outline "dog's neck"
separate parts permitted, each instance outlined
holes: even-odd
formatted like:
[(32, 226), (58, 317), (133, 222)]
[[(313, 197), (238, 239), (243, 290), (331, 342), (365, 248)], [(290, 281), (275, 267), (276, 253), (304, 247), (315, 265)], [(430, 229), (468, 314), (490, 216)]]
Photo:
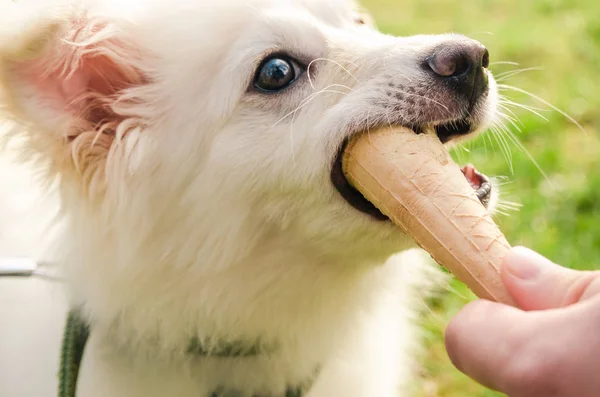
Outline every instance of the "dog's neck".
[[(116, 312), (113, 321), (94, 324), (96, 328), (104, 329), (123, 346), (132, 347), (130, 337), (139, 348), (145, 339), (151, 347), (159, 346), (161, 350), (186, 354), (196, 349), (220, 352), (225, 352), (233, 348), (239, 348), (245, 351), (271, 351), (292, 346), (323, 344), (322, 350), (335, 343), (326, 334), (352, 321), (358, 307), (368, 308), (377, 281), (376, 268), (363, 268), (336, 266), (313, 259), (302, 264), (298, 259), (299, 255), (290, 255), (286, 259), (279, 251), (277, 259), (258, 256), (251, 262), (245, 261), (199, 282), (195, 291), (189, 288), (188, 282), (182, 280), (179, 290), (175, 285), (172, 295), (177, 297), (168, 306), (163, 301), (164, 297), (151, 295), (150, 291), (145, 291), (144, 308), (133, 303)], [(151, 331), (168, 324), (172, 325), (165, 332), (157, 333)]]
[[(83, 316), (97, 333), (105, 334), (113, 343), (133, 351), (148, 351), (149, 355), (186, 356), (191, 340), (199, 340), (204, 348), (216, 348), (225, 344), (237, 344), (241, 341), (252, 346), (258, 341), (285, 349), (299, 350), (306, 345), (314, 346), (316, 355), (326, 354), (336, 342), (336, 337), (352, 324), (361, 309), (368, 311), (373, 299), (385, 278), (377, 271), (385, 260), (385, 254), (370, 261), (359, 258), (338, 258), (315, 251), (300, 238), (263, 225), (264, 220), (252, 218), (250, 213), (236, 213), (242, 206), (233, 206), (227, 217), (206, 228), (184, 215), (190, 211), (186, 208), (169, 208), (174, 215), (160, 220), (161, 224), (151, 225), (138, 231), (134, 228), (108, 230), (95, 207), (84, 213), (77, 213), (77, 208), (69, 208), (70, 218), (62, 239), (67, 245), (58, 248), (58, 262), (64, 264), (74, 305), (83, 308)], [(125, 214), (119, 219), (121, 227), (140, 224)], [(246, 223), (234, 223), (246, 218)]]

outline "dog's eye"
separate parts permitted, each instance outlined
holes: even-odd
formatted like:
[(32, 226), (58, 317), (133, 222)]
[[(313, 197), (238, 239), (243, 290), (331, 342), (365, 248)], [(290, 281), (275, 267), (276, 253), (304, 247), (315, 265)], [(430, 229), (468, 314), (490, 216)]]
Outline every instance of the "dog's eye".
[(261, 91), (270, 92), (274, 92), (282, 90), (294, 82), (298, 78), (302, 71), (302, 68), (294, 61), (288, 58), (280, 57), (272, 57), (266, 59), (259, 68), (254, 82), (254, 86)]

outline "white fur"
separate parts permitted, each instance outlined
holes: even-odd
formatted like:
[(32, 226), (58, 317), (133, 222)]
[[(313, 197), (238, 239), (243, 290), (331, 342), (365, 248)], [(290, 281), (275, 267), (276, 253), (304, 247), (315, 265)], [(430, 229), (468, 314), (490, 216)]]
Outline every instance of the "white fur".
[[(61, 266), (71, 306), (80, 306), (92, 327), (92, 337), (84, 361), (77, 397), (206, 396), (220, 385), (248, 396), (263, 391), (279, 397), (287, 386), (306, 381), (320, 365), (320, 373), (308, 396), (400, 396), (414, 369), (413, 356), (419, 345), (413, 324), (419, 301), (439, 276), (426, 266), (420, 251), (411, 250), (412, 240), (387, 222), (377, 222), (347, 205), (328, 180), (331, 164), (343, 140), (366, 124), (389, 122), (390, 110), (383, 105), (389, 80), (404, 84), (425, 79), (416, 62), (441, 42), (464, 39), (455, 35), (396, 38), (355, 23), (356, 7), (347, 1), (289, 0), (214, 1), (200, 0), (91, 0), (75, 5), (22, 2), (7, 5), (0, 43), (0, 85), (9, 139), (20, 141), (18, 156), (34, 161), (44, 183), (57, 181), (61, 209), (51, 249), (43, 253)], [(266, 53), (284, 50), (310, 66), (306, 75), (286, 91), (271, 96), (249, 89), (256, 68)], [(208, 345), (225, 341), (262, 339), (279, 347), (274, 355), (239, 359), (191, 358), (184, 353), (191, 337), (199, 337)], [(100, 56), (111, 60), (130, 84), (110, 97), (88, 89), (90, 69)], [(493, 81), (489, 96), (476, 115), (482, 126), (494, 115), (496, 93)], [(108, 113), (99, 123), (85, 117), (85, 108), (97, 106)], [(411, 113), (401, 106), (393, 122), (410, 121)], [(431, 97), (452, 104), (451, 98), (439, 92)]]

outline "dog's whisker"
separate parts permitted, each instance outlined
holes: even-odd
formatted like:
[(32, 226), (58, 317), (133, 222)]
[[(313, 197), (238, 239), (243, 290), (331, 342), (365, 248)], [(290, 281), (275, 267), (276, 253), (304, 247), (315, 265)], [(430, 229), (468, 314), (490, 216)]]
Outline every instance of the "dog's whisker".
[(494, 180), (495, 185), (500, 186), (506, 187), (514, 184), (514, 181), (510, 179), (506, 176), (496, 176), (493, 178)]
[(293, 146), (293, 127), (296, 115), (299, 110), (310, 103), (313, 100), (320, 94), (327, 93), (334, 93), (338, 94), (347, 95), (348, 94), (340, 91), (325, 89), (322, 90), (317, 92), (307, 101), (293, 111), (291, 112), (292, 116), (292, 119), (290, 123), (290, 134), (292, 142), (292, 156), (295, 161)]
[[(311, 78), (310, 73), (311, 66), (316, 62), (321, 61), (327, 61), (332, 63), (338, 66), (344, 71), (358, 83), (360, 83), (360, 81), (345, 67), (340, 63), (337, 61), (327, 58), (318, 58), (314, 59), (308, 64), (307, 69), (307, 76), (312, 89), (314, 90), (316, 89)], [(354, 66), (358, 69), (358, 65), (351, 61), (344, 61)]]
[(499, 207), (496, 203), (496, 207), (494, 209), (494, 214), (492, 215), (496, 215), (499, 214), (507, 217), (510, 216), (508, 212), (503, 211), (501, 207)]
[(284, 115), (284, 116), (277, 121), (270, 127), (271, 129), (275, 127), (280, 123), (293, 114), (307, 105), (312, 98), (315, 97), (321, 93), (321, 91), (319, 91), (311, 94), (301, 101), (300, 105), (299, 105), (293, 110)]
[(496, 217), (497, 215), (501, 215), (507, 217), (508, 217), (514, 212), (519, 212), (520, 208), (516, 207), (506, 206), (502, 204), (503, 200), (502, 199), (498, 199), (495, 207), (492, 216)]
[(520, 150), (525, 154), (538, 170), (540, 173), (548, 183), (550, 188), (555, 191), (555, 187), (548, 175), (542, 168), (535, 158), (529, 151), (511, 131), (505, 126), (501, 126), (500, 132), (501, 130), (505, 136)]
[(497, 206), (504, 209), (512, 211), (519, 211), (523, 206), (523, 204), (511, 201), (507, 201), (507, 200), (502, 199), (498, 201)]
[(513, 164), (512, 153), (505, 139), (503, 139), (498, 126), (494, 126), (490, 128), (491, 134), (495, 139), (498, 146), (509, 167), (511, 174), (515, 173), (514, 172)]
[(292, 115), (292, 119), (290, 123), (290, 140), (292, 156), (292, 161), (295, 167), (295, 154), (293, 134), (293, 128), (297, 112), (314, 100), (319, 94), (328, 93), (335, 93), (345, 95), (348, 93), (329, 89), (331, 87), (341, 86), (345, 88), (351, 88), (338, 84), (332, 84), (317, 92), (311, 94), (301, 102), (301, 104), (295, 109), (276, 122), (271, 128), (272, 128), (278, 124), (283, 120), (291, 115)]
[(403, 73), (396, 73), (393, 78), (394, 80), (398, 77), (401, 77), (407, 80), (411, 83), (413, 83), (413, 80), (409, 77)]
[(501, 82), (523, 73), (531, 71), (540, 71), (545, 69), (542, 67), (529, 67), (531, 68), (527, 68), (509, 71), (501, 73), (498, 74), (494, 76), (497, 82)]
[(339, 84), (331, 84), (319, 91), (312, 93), (305, 98), (301, 101), (299, 106), (293, 110), (286, 114), (272, 125), (271, 128), (273, 128), (290, 116), (301, 109), (308, 104), (306, 101), (311, 101), (315, 97), (322, 93), (326, 92), (343, 94), (344, 96), (348, 94), (345, 92), (330, 90), (330, 88), (334, 87), (338, 87), (345, 88), (352, 91), (352, 88)]
[(520, 64), (516, 62), (510, 61), (496, 61), (488, 63), (490, 66), (497, 65), (505, 65), (520, 66)]
[[(504, 113), (499, 111), (497, 115), (501, 120), (508, 121), (519, 133), (523, 133), (521, 127), (525, 126), (524, 125), (520, 119), (513, 112), (510, 114)], [(510, 111), (510, 109), (507, 109), (502, 106), (498, 107), (503, 111)]]
[(392, 92), (410, 96), (412, 96), (424, 99), (431, 102), (436, 105), (440, 107), (444, 110), (449, 114), (451, 114), (451, 113), (448, 107), (440, 102), (437, 101), (431, 98), (421, 95), (404, 91), (402, 90), (396, 89)]
[(375, 105), (370, 105), (367, 111), (366, 119), (367, 131), (367, 135), (370, 136), (371, 125), (370, 122), (369, 117), (370, 119), (370, 112), (372, 108)]
[(499, 100), (498, 98), (499, 103), (509, 106), (513, 106), (518, 105), (527, 107), (528, 109), (532, 109), (537, 111), (540, 112), (551, 112), (552, 110), (547, 108), (543, 108), (516, 102), (509, 98), (504, 96), (500, 96)]
[(500, 104), (499, 102), (498, 107), (504, 111), (510, 113), (508, 114), (504, 113), (504, 114), (506, 117), (510, 117), (514, 122), (518, 122), (522, 126), (524, 126), (522, 122), (513, 110), (501, 103)]
[(575, 125), (583, 132), (587, 135), (587, 132), (580, 123), (576, 120), (570, 115), (556, 106), (547, 101), (542, 98), (523, 89), (508, 85), (504, 84), (498, 84), (499, 90), (509, 90), (518, 92), (528, 96), (533, 99), (536, 100), (552, 109), (560, 114), (566, 118)]
[[(499, 144), (500, 144), (502, 141), (503, 145), (500, 149), (505, 153), (511, 173), (514, 173), (512, 162), (512, 152), (508, 144), (505, 139), (501, 139), (502, 137), (500, 130), (503, 126), (503, 124), (497, 120), (492, 123), (491, 129), (495, 136), (495, 137)], [(501, 112), (496, 113), (500, 118), (504, 118), (506, 115)]]
[(385, 109), (385, 114), (388, 124), (390, 131), (393, 131), (393, 128), (391, 120), (389, 114), (389, 110), (391, 106), (392, 105), (388, 104)]
[(511, 149), (510, 145), (506, 138), (501, 132), (502, 131), (497, 131), (497, 135), (499, 139), (502, 143), (504, 152), (505, 152), (509, 165), (509, 169), (512, 175), (513, 173), (514, 175), (514, 164), (513, 153)]
[(547, 108), (543, 108), (537, 107), (531, 105), (527, 105), (513, 101), (506, 97), (503, 97), (499, 98), (499, 103), (501, 103), (510, 106), (518, 105), (527, 107), (528, 109), (532, 109), (537, 111), (540, 112), (552, 112), (552, 110)]
[[(488, 140), (489, 141), (491, 148), (492, 152), (495, 153), (492, 140), (491, 139), (490, 134), (485, 134), (484, 137), (483, 141), (484, 147), (484, 152), (486, 156), (488, 155), (488, 151), (487, 142)], [(487, 138), (487, 141), (486, 140), (485, 138)]]
[[(483, 135), (483, 145), (485, 152), (486, 157), (488, 154), (488, 148), (487, 143), (489, 142), (492, 153), (496, 154), (496, 148), (494, 144), (494, 141), (492, 141), (492, 136), (493, 132), (491, 130), (495, 123), (491, 123), (493, 124), (488, 128), (488, 133)], [(487, 137), (487, 142), (486, 140)]]
[[(490, 144), (493, 151), (494, 150), (494, 146), (489, 133), (485, 133), (481, 135), (483, 135), (482, 142), (484, 146), (484, 152), (487, 158), (488, 152), (487, 142), (488, 140)], [(487, 110), (486, 113), (487, 118), (491, 120), (494, 120), (495, 116), (495, 113), (491, 111)], [(492, 126), (493, 127), (495, 123), (495, 122), (496, 121), (492, 121), (490, 127), (488, 127), (487, 131), (489, 132)]]
[(538, 111), (528, 106), (520, 104), (515, 102), (510, 101), (506, 102), (507, 101), (503, 102), (502, 103), (502, 104), (507, 106), (511, 106), (523, 109), (535, 115), (548, 122), (549, 120)]
[(519, 133), (522, 133), (522, 129), (518, 126), (516, 121), (515, 121), (513, 117), (509, 116), (504, 113), (500, 112), (498, 112), (498, 117), (499, 117), (504, 120), (509, 122)]
[(524, 126), (523, 122), (521, 120), (514, 111), (513, 113), (512, 109), (505, 103), (498, 103), (498, 108), (502, 109), (504, 111), (502, 112), (498, 112), (498, 116), (505, 120), (510, 120), (515, 128), (520, 132), (521, 132), (521, 128), (516, 125), (518, 123), (522, 125), (520, 126)]

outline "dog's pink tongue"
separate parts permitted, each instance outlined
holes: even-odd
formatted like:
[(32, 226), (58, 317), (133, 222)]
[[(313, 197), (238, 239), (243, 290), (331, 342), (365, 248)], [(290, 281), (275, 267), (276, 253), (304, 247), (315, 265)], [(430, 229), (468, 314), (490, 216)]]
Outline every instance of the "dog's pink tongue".
[(477, 172), (475, 167), (471, 164), (469, 164), (462, 169), (462, 171), (465, 176), (465, 177), (473, 189), (478, 190), (481, 186), (481, 181), (479, 177), (476, 172)]

